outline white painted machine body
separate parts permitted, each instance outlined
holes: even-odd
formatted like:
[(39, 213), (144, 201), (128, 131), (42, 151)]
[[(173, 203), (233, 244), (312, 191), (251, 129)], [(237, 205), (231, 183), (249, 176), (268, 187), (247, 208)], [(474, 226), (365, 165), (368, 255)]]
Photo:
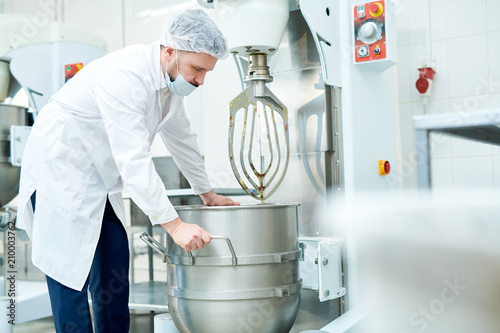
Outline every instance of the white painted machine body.
[(0, 97), (0, 101), (11, 104), (16, 104), (16, 95), (19, 91), (16, 86), (11, 80), (11, 75), (28, 95), (30, 111), (38, 112), (47, 102), (53, 94), (59, 90), (66, 81), (67, 65), (79, 64), (84, 66), (93, 60), (106, 54), (106, 43), (101, 39), (89, 33), (59, 22), (47, 21), (40, 22), (36, 17), (19, 14), (2, 14), (0, 21), (0, 30), (9, 32), (0, 36), (0, 63), (8, 63), (9, 67), (4, 65), (0, 67), (0, 92), (4, 91), (6, 95)]

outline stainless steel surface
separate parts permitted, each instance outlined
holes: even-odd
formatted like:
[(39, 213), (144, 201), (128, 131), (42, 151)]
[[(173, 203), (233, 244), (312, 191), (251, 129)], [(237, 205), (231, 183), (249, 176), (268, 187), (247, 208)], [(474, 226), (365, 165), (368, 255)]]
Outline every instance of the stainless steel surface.
[(4, 205), (14, 198), (18, 194), (20, 169), (21, 168), (12, 166), (10, 162), (10, 127), (14, 125), (30, 125), (30, 117), (26, 108), (8, 104), (0, 104), (0, 207)]
[[(237, 257), (231, 242), (229, 238), (224, 236), (211, 235), (211, 240), (224, 240), (227, 244), (232, 256), (231, 263), (231, 265), (236, 266), (237, 264)], [(193, 254), (192, 256), (192, 252), (188, 252), (189, 259), (190, 265), (194, 265), (195, 264)]]
[(422, 189), (429, 189), (432, 185), (430, 155), (430, 133), (442, 133), (449, 134), (471, 140), (491, 144), (500, 145), (500, 113), (500, 108), (494, 108), (471, 113), (449, 114), (443, 114), (416, 116), (413, 119), (413, 123), (416, 134), (416, 142), (418, 187)]
[[(261, 204), (226, 207), (181, 206), (177, 210), (182, 220), (196, 223), (209, 232), (215, 234), (223, 234), (231, 240), (237, 259), (237, 266), (233, 265), (234, 256), (222, 242), (212, 242), (203, 249), (192, 252), (195, 265), (190, 265), (188, 254), (167, 237), (167, 253), (169, 260), (167, 267), (167, 291), (169, 298), (169, 308), (178, 329), (182, 332), (237, 332), (249, 328), (255, 332), (289, 332), (299, 309), (301, 282), (298, 273), (298, 237), (297, 204)], [(271, 263), (255, 263), (245, 259), (258, 257), (277, 258)], [(293, 257), (280, 256), (284, 253), (294, 253)], [(259, 320), (255, 321), (256, 314)]]
[[(177, 212), (183, 221), (197, 224), (212, 234), (222, 234), (230, 238), (238, 258), (262, 254), (279, 253), (298, 250), (298, 236), (296, 210), (299, 204), (258, 204), (235, 206), (218, 206), (214, 207), (204, 206), (186, 206), (176, 207)], [(225, 244), (219, 243), (213, 243), (202, 250), (194, 251), (192, 255), (196, 258), (200, 257), (230, 257)], [(169, 256), (188, 256), (184, 250), (172, 242), (171, 238), (167, 236), (167, 249)]]
[[(267, 64), (267, 55), (261, 53), (249, 54), (249, 59), (247, 71), (244, 81), (249, 83), (248, 87), (230, 102), (229, 151), (230, 163), (237, 180), (245, 191), (254, 198), (263, 201), (274, 193), (283, 180), (287, 170), (290, 152), (290, 144), (288, 126), (288, 111), (282, 102), (267, 88), (265, 84), (272, 81)], [(241, 110), (244, 116), (237, 118), (237, 114)], [(235, 152), (234, 146), (239, 146), (239, 154)], [(249, 120), (251, 125), (247, 134), (247, 124)], [(236, 161), (236, 155), (239, 155), (239, 165)], [(265, 155), (269, 157), (266, 161)], [(284, 159), (284, 164), (280, 163)]]
[(219, 211), (217, 210), (223, 211), (232, 210), (239, 211), (244, 208), (245, 211), (250, 210), (259, 210), (261, 211), (267, 209), (271, 210), (279, 208), (286, 208), (290, 206), (298, 206), (298, 203), (273, 203), (269, 204), (246, 204), (243, 206), (206, 206), (202, 205), (180, 206), (175, 207), (177, 212), (181, 211), (185, 211), (189, 212), (206, 210), (211, 211)]
[(430, 134), (428, 130), (416, 130), (415, 135), (416, 150), (417, 160), (417, 184), (418, 188), (423, 189), (430, 189), (432, 185), (431, 170), (430, 143)]
[(141, 240), (142, 240), (147, 244), (159, 254), (162, 256), (163, 262), (166, 262), (166, 254), (167, 256), (166, 248), (164, 247), (156, 240), (151, 236), (148, 233), (144, 232), (139, 236)]
[[(287, 252), (275, 253), (251, 256), (236, 257), (236, 263), (239, 265), (248, 265), (267, 264), (288, 262), (301, 258), (301, 251), (299, 250)], [(235, 265), (235, 257), (215, 258), (217, 257), (198, 257), (196, 260), (196, 264), (203, 265), (217, 265), (222, 266)], [(170, 256), (169, 259), (172, 264), (193, 265), (194, 263), (194, 259), (184, 257)]]
[[(268, 61), (274, 80), (268, 87), (285, 101), (288, 108), (290, 140), (290, 159), (287, 174), (281, 186), (267, 202), (290, 202), (299, 201), (301, 205), (299, 209), (299, 224), (300, 236), (314, 237), (318, 236), (329, 237), (338, 236), (327, 224), (327, 213), (328, 207), (326, 198), (331, 189), (332, 181), (326, 182), (327, 177), (333, 178), (333, 183), (343, 185), (342, 162), (339, 166), (336, 161), (342, 158), (342, 153), (338, 145), (342, 144), (341, 126), (342, 122), (338, 87), (325, 86), (322, 78), (320, 61), (314, 40), (300, 11), (290, 12), (289, 22), (278, 51)], [(329, 89), (330, 98), (324, 94)]]
[[(328, 136), (326, 114), (332, 110), (326, 109), (325, 100), (325, 86), (321, 77), (321, 67), (317, 50), (314, 41), (307, 25), (299, 11), (292, 11), (290, 15), (289, 22), (284, 34), (279, 48), (273, 56), (268, 59), (270, 70), (273, 75), (273, 82), (269, 84), (269, 88), (286, 103), (288, 111), (288, 118), (290, 142), (290, 158), (287, 173), (282, 183), (271, 198), (267, 199), (265, 203), (280, 202), (300, 202), (299, 214), (300, 236), (336, 236), (327, 230), (326, 217), (326, 188), (325, 184), (326, 172), (332, 172), (330, 168), (332, 163), (325, 162)], [(332, 116), (335, 127), (341, 125), (341, 119)], [(332, 102), (332, 106), (337, 105)]]
[(134, 310), (161, 311), (168, 312), (168, 300), (167, 296), (164, 291), (165, 289), (165, 282), (143, 282), (139, 283), (131, 284), (130, 286), (129, 309)]
[(341, 102), (341, 88), (337, 87), (325, 86), (326, 110), (326, 120), (327, 142), (327, 154), (325, 171), (326, 169), (326, 185), (333, 190), (327, 193), (327, 201), (332, 202), (328, 199), (328, 195), (337, 196), (344, 190), (343, 149), (342, 113)]
[[(247, 194), (243, 189), (237, 188), (212, 188), (213, 191), (217, 194), (223, 195), (226, 196), (240, 196), (247, 195)], [(198, 197), (198, 195), (194, 193), (194, 189), (188, 188), (190, 189), (177, 189), (167, 190), (167, 195), (169, 198), (174, 197), (183, 197), (194, 196)]]
[(280, 46), (276, 53), (270, 58), (268, 62), (274, 77), (279, 73), (291, 71), (297, 71), (312, 68), (318, 68), (321, 73), (320, 58), (312, 35), (300, 11), (290, 12), (288, 24), (282, 38)]
[(458, 129), (462, 129), (486, 126), (500, 125), (500, 108), (493, 108), (491, 109), (480, 110), (468, 113), (446, 114), (440, 114), (416, 116), (413, 118), (414, 128), (417, 129), (437, 130)]
[(249, 55), (249, 58), (247, 70), (247, 74), (244, 80), (249, 81), (260, 80), (266, 82), (271, 82), (273, 78), (270, 75), (269, 68), (267, 64), (267, 55), (263, 53), (255, 53)]
[[(140, 234), (141, 239), (163, 257), (163, 261), (166, 262), (167, 255), (167, 251), (165, 247), (164, 247), (157, 241), (147, 233)], [(236, 266), (237, 264), (237, 258), (233, 247), (231, 242), (228, 237), (222, 236), (211, 235), (211, 240), (225, 240), (228, 246), (232, 256), (231, 265)], [(193, 256), (191, 252), (187, 252), (189, 257), (188, 264), (193, 265), (195, 264)], [(173, 263), (176, 264), (182, 263), (174, 260)]]

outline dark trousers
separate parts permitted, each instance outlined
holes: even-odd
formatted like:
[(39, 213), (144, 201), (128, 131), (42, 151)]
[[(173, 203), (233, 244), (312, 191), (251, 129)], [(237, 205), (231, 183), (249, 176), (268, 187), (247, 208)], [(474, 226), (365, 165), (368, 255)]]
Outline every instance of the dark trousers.
[(130, 324), (130, 315), (128, 306), (129, 294), (129, 253), (128, 242), (125, 230), (113, 210), (111, 204), (107, 200), (100, 236), (90, 272), (82, 291), (77, 291), (67, 287), (47, 276), (47, 282), (55, 326), (58, 333), (93, 333), (92, 324), (88, 301), (87, 289), (90, 291), (94, 318), (95, 332), (102, 333), (111, 333), (128, 332)]

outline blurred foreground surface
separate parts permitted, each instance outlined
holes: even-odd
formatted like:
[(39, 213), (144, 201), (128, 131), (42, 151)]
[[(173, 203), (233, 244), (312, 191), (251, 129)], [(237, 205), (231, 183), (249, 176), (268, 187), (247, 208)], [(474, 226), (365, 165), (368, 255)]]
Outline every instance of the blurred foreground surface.
[(348, 255), (357, 259), (350, 261), (348, 278), (351, 306), (368, 306), (370, 314), (348, 332), (377, 333), (499, 333), (500, 327), (500, 194), (487, 190), (427, 193), (401, 193), (386, 195), (364, 195), (351, 198), (336, 206), (332, 223), (342, 222), (342, 232), (346, 238)]

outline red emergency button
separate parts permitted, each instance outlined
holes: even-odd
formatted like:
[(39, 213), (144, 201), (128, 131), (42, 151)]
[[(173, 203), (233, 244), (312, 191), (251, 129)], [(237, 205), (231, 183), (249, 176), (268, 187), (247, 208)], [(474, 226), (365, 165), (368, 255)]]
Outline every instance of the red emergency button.
[(388, 175), (390, 172), (390, 164), (388, 161), (384, 160), (379, 160), (379, 175)]
[(369, 5), (369, 10), (370, 14), (374, 17), (377, 17), (383, 14), (384, 9), (383, 5), (379, 2), (376, 2)]

